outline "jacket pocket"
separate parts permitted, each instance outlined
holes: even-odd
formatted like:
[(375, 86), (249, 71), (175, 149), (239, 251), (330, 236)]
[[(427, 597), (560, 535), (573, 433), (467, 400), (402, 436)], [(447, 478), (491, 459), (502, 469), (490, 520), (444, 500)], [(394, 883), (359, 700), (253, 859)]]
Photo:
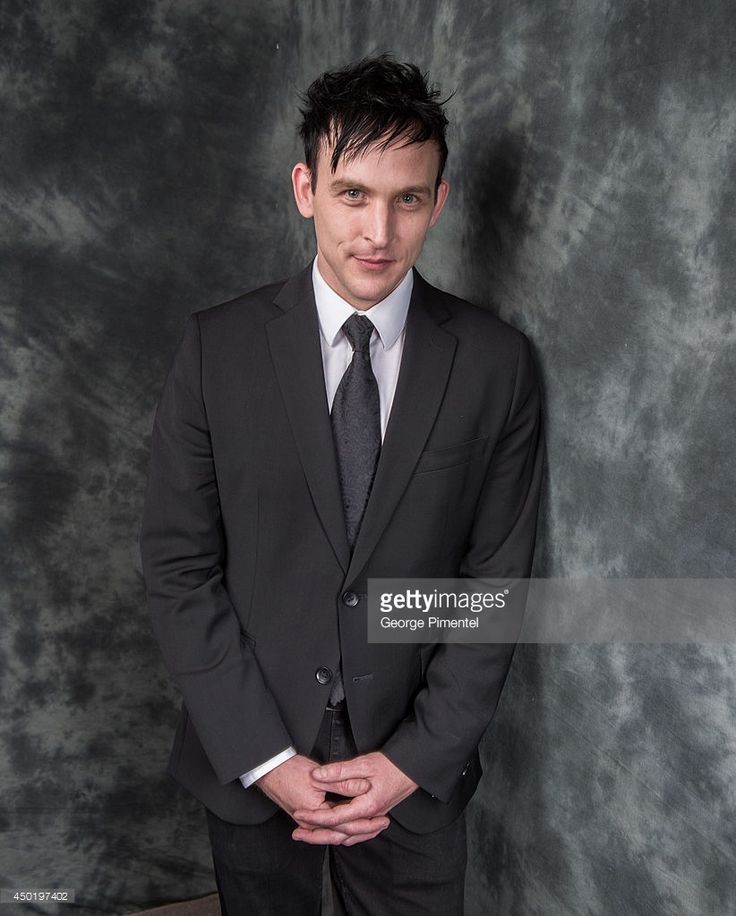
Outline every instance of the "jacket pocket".
[(481, 452), (488, 437), (480, 437), (475, 439), (466, 441), (450, 447), (424, 451), (420, 457), (415, 468), (415, 474), (423, 473), (466, 464)]

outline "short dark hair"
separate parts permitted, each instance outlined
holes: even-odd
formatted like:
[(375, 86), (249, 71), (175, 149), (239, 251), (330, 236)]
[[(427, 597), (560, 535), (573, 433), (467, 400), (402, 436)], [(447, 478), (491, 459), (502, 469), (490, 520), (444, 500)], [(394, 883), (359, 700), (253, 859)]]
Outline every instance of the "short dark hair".
[(445, 136), (448, 122), (441, 106), (448, 100), (438, 101), (441, 91), (427, 83), (427, 77), (414, 64), (396, 62), (388, 53), (364, 59), (340, 69), (326, 72), (316, 79), (302, 96), (300, 135), (304, 143), (305, 161), (312, 174), (312, 188), (316, 186), (316, 165), (321, 143), (335, 143), (331, 158), (331, 172), (335, 172), (341, 158), (353, 159), (375, 143), (384, 149), (398, 141), (403, 141), (402, 146), (434, 140), (441, 156), (436, 185), (442, 177), (448, 152)]

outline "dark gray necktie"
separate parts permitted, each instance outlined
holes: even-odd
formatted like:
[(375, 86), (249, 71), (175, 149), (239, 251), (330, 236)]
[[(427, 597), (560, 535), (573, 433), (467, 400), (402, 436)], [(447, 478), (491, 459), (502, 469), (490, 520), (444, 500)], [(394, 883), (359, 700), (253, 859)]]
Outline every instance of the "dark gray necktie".
[(370, 360), (370, 341), (374, 326), (366, 316), (354, 314), (343, 324), (343, 330), (353, 349), (353, 357), (340, 382), (333, 401), (331, 417), (345, 516), (347, 535), (350, 547), (354, 546), (373, 482), (381, 444), (379, 391)]
[[(354, 314), (343, 324), (343, 330), (353, 349), (352, 359), (339, 384), (333, 401), (331, 417), (344, 510), (348, 543), (353, 549), (372, 486), (381, 445), (380, 406), (378, 387), (370, 362), (370, 341), (374, 326), (366, 316)], [(344, 692), (341, 671), (338, 671), (329, 698), (333, 706), (344, 698)]]

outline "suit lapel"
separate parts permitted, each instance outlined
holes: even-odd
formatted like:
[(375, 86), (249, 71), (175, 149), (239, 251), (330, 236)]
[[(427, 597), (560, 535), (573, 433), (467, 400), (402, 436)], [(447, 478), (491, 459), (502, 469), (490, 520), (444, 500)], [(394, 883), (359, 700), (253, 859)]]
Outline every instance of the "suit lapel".
[(316, 510), (337, 558), (344, 571), (348, 567), (350, 552), (348, 545), (330, 421), (328, 412), (319, 336), (319, 327), (314, 298), (310, 267), (283, 285), (274, 302), (284, 312), (266, 325), (270, 351), (299, 455)]
[(407, 319), (406, 337), (397, 387), (370, 497), (350, 562), (346, 579), (354, 579), (369, 559), (407, 485), (435, 421), (445, 392), (455, 353), (456, 337), (439, 327), (448, 315), (436, 293), (415, 271), (412, 299)]

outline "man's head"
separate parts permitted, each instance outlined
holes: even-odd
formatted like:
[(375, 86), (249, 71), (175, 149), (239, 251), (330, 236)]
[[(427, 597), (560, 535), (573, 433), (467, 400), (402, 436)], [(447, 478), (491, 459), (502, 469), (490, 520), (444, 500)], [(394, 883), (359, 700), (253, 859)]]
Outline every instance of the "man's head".
[(429, 86), (425, 77), (414, 64), (397, 62), (387, 55), (364, 59), (339, 70), (324, 73), (311, 84), (302, 98), (300, 134), (304, 144), (305, 161), (312, 173), (313, 191), (317, 181), (317, 162), (320, 148), (329, 148), (330, 171), (335, 172), (341, 158), (348, 160), (356, 157), (373, 145), (387, 147), (398, 142), (408, 144), (432, 141), (440, 154), (436, 184), (442, 177), (448, 153), (445, 135), (448, 122), (439, 100), (439, 91)]
[(314, 218), (320, 272), (331, 287), (358, 309), (368, 309), (395, 289), (420, 254), (427, 231), (438, 218), (449, 189), (442, 175), (447, 154), (445, 135), (447, 121), (437, 97), (415, 65), (397, 63), (385, 55), (321, 75), (307, 90), (301, 128), (306, 161), (295, 166), (292, 175), (295, 198), (302, 216)]

